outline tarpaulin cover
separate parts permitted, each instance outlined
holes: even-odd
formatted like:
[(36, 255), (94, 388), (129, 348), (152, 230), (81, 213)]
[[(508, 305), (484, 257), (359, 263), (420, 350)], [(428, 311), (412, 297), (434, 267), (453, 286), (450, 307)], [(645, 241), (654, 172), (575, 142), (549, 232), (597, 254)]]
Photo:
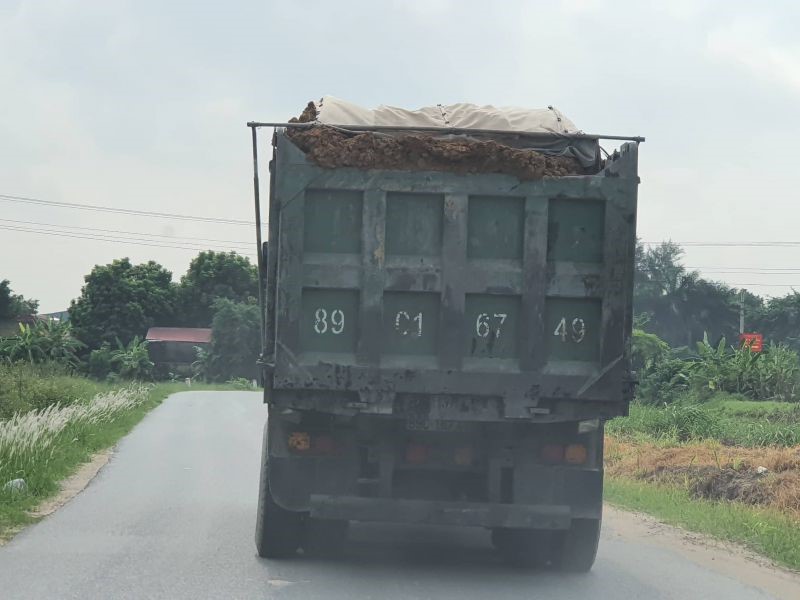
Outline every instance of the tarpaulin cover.
[(599, 142), (593, 139), (553, 138), (532, 138), (514, 134), (527, 133), (578, 134), (580, 130), (556, 108), (530, 109), (515, 107), (480, 106), (466, 103), (430, 106), (414, 110), (382, 105), (374, 109), (368, 109), (332, 96), (325, 96), (314, 104), (316, 109), (316, 122), (327, 125), (370, 127), (374, 126), (458, 128), (478, 130), (486, 130), (485, 135), (479, 131), (470, 133), (470, 137), (481, 139), (495, 139), (506, 145), (517, 148), (534, 149), (546, 155), (572, 157), (584, 168), (597, 168), (600, 160)]

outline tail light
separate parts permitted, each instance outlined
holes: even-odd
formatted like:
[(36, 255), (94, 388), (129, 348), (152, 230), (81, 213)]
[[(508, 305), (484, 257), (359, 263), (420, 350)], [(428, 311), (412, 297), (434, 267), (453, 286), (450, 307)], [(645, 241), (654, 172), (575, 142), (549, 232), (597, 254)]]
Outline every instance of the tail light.
[(311, 448), (311, 442), (310, 435), (305, 432), (294, 432), (289, 435), (288, 442), (289, 451), (300, 453), (309, 451)]
[(306, 432), (293, 432), (288, 435), (287, 445), (290, 452), (297, 454), (319, 456), (340, 454), (342, 450), (342, 445), (331, 435), (322, 433), (318, 434)]
[(565, 446), (549, 444), (542, 447), (541, 452), (541, 460), (546, 464), (560, 464), (565, 463), (571, 465), (581, 465), (586, 463), (588, 459), (588, 452), (586, 446), (582, 444), (570, 444)]
[(586, 446), (579, 444), (571, 444), (566, 447), (564, 454), (564, 461), (569, 464), (576, 465), (580, 465), (587, 462), (588, 454)]
[(462, 467), (471, 465), (473, 461), (473, 452), (471, 447), (467, 446), (463, 446), (455, 448), (453, 459), (455, 464)]
[(412, 464), (421, 464), (427, 462), (429, 455), (429, 449), (427, 445), (416, 443), (409, 443), (406, 449), (406, 453), (405, 458), (407, 463)]

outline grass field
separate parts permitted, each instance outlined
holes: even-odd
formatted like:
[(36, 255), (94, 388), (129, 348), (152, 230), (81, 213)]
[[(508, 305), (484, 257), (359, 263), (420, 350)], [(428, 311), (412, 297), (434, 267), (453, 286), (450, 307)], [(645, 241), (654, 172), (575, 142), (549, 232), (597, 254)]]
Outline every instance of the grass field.
[(645, 439), (678, 442), (693, 440), (717, 440), (726, 445), (750, 447), (767, 446), (800, 446), (800, 404), (768, 401), (751, 401), (727, 394), (718, 394), (713, 399), (702, 403), (687, 401), (660, 407), (632, 404), (629, 416), (612, 420), (606, 425), (607, 434), (628, 439)]

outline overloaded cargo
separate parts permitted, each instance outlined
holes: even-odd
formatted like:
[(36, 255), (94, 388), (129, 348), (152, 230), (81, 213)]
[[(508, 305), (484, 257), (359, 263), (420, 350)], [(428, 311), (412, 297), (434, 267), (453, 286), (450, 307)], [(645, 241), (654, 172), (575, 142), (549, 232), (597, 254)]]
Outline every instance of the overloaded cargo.
[[(599, 155), (596, 140), (585, 140), (570, 144), (542, 138), (538, 140), (523, 134), (546, 133), (570, 134), (570, 128), (564, 125), (565, 118), (552, 107), (544, 114), (551, 119), (545, 120), (540, 116), (521, 124), (529, 129), (490, 136), (474, 129), (469, 136), (432, 132), (429, 128), (456, 129), (454, 122), (472, 126), (501, 126), (514, 119), (497, 119), (498, 109), (468, 105), (453, 107), (438, 106), (414, 111), (387, 108), (375, 111), (365, 111), (335, 98), (327, 97), (317, 103), (311, 102), (294, 122), (316, 125), (307, 129), (289, 129), (286, 135), (316, 164), (326, 168), (349, 167), (364, 169), (387, 169), (449, 171), (459, 173), (498, 173), (512, 175), (524, 181), (546, 177), (585, 174), (597, 171)], [(333, 124), (359, 124), (363, 127), (406, 127), (408, 130), (355, 131), (338, 127)], [(516, 109), (505, 109), (509, 114)]]
[(388, 521), (489, 527), (498, 550), (512, 563), (549, 564), (571, 570), (589, 570), (594, 560), (601, 519), (603, 420), (626, 413), (632, 390), (629, 349), (636, 209), (638, 137), (601, 162), (598, 136), (583, 134), (557, 110), (498, 109), (464, 104), (407, 110), (383, 106), (370, 111), (331, 97), (309, 105), (300, 118), (276, 127), (273, 139), (269, 208), (269, 252), (262, 260), (265, 323), (263, 356), (265, 395), (270, 411), (265, 436), (256, 542), (260, 555), (272, 557), (315, 551), (344, 540), (348, 521)]

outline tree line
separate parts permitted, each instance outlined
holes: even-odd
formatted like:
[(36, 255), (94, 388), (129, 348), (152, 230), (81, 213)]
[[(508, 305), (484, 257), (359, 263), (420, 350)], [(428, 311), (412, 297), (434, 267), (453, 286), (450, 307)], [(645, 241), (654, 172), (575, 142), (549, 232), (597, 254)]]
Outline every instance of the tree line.
[[(65, 351), (64, 361), (99, 378), (112, 374), (145, 379), (167, 375), (157, 373), (148, 353), (144, 338), (148, 329), (157, 326), (212, 328), (212, 341), (209, 350), (199, 352), (194, 367), (200, 377), (217, 380), (256, 376), (255, 362), (260, 350), (257, 269), (247, 258), (232, 252), (203, 251), (193, 258), (186, 273), (176, 283), (171, 272), (154, 261), (134, 265), (127, 257), (108, 264), (95, 266), (85, 277), (80, 296), (70, 303), (68, 324), (41, 322), (21, 325), (19, 334), (0, 343), (0, 356), (32, 362), (43, 360), (53, 352), (50, 340), (67, 332), (74, 343)], [(0, 318), (20, 318), (36, 312), (37, 302), (12, 293), (8, 279), (0, 282)]]
[(779, 343), (800, 351), (800, 293), (793, 290), (784, 296), (765, 299), (745, 289), (735, 289), (721, 282), (705, 279), (696, 271), (690, 271), (682, 264), (683, 249), (673, 242), (666, 242), (649, 248), (638, 243), (636, 253), (634, 291), (634, 307), (636, 326), (640, 329), (655, 334), (673, 347), (691, 347), (707, 338), (715, 345), (724, 338), (731, 345), (738, 340), (740, 307), (744, 307), (746, 331), (763, 333), (766, 342)]
[[(38, 350), (20, 350), (17, 354), (32, 356), (72, 354), (98, 376), (109, 369), (152, 376), (152, 365), (140, 346), (150, 326), (212, 327), (213, 333), (210, 351), (199, 354), (197, 368), (202, 376), (215, 379), (255, 375), (255, 361), (260, 349), (257, 269), (248, 259), (233, 252), (202, 251), (193, 259), (181, 279), (173, 282), (173, 274), (155, 261), (134, 265), (127, 257), (94, 267), (85, 277), (80, 296), (71, 302), (68, 336), (55, 325), (38, 325), (43, 342)], [(766, 342), (779, 343), (800, 351), (800, 294), (794, 291), (782, 297), (764, 299), (756, 294), (705, 278), (683, 266), (683, 249), (672, 241), (649, 247), (638, 243), (635, 260), (634, 305), (636, 329), (658, 336), (672, 347), (692, 347), (706, 339), (715, 347), (723, 339), (734, 345), (738, 337), (740, 303), (744, 304), (747, 331), (763, 332)], [(0, 319), (17, 318), (35, 313), (39, 303), (12, 292), (8, 279), (0, 281)], [(63, 351), (56, 341), (71, 337), (78, 343)], [(30, 328), (18, 337), (30, 340), (36, 337)]]

